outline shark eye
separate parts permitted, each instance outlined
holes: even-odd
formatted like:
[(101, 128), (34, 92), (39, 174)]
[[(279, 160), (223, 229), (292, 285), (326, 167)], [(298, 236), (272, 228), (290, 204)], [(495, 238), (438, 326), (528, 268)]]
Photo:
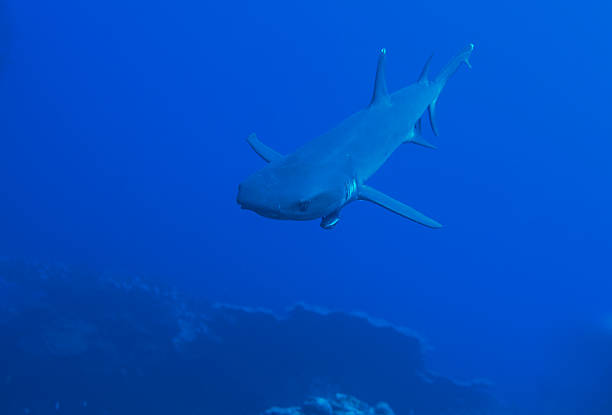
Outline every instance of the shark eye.
[(298, 202), (297, 206), (299, 210), (303, 212), (307, 211), (311, 203), (311, 201), (309, 200), (306, 200)]

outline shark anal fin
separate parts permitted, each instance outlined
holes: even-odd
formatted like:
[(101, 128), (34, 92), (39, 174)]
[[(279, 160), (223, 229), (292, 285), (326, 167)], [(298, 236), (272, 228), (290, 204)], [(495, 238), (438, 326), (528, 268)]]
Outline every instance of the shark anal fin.
[(437, 137), (438, 135), (438, 131), (436, 123), (436, 110), (437, 98), (432, 101), (428, 108), (430, 123), (432, 130)]
[(282, 159), (283, 157), (282, 155), (271, 148), (262, 143), (253, 132), (247, 137), (247, 142), (256, 153), (263, 159), (268, 163), (276, 161)]
[(382, 207), (403, 217), (425, 226), (432, 228), (442, 228), (441, 224), (419, 212), (411, 207), (406, 205), (367, 185), (361, 185), (359, 188), (359, 199), (369, 201)]
[(413, 136), (415, 137), (419, 137), (422, 136), (422, 118), (418, 118), (420, 119), (415, 123)]
[(389, 103), (389, 96), (386, 83), (385, 70), (385, 65), (386, 49), (384, 48), (380, 50), (375, 81), (373, 94), (371, 99), (370, 106), (376, 105), (382, 103)]

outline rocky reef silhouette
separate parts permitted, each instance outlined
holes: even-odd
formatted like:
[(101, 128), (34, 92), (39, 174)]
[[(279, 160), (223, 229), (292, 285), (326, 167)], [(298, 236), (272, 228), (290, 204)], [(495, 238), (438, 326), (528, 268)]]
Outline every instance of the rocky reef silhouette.
[(0, 262), (0, 328), (2, 332), (0, 374), (0, 414), (51, 413), (95, 414), (174, 413), (235, 415), (258, 414), (271, 408), (290, 407), (313, 396), (328, 400), (330, 405), (342, 401), (338, 396), (355, 396), (367, 402), (385, 402), (399, 414), (491, 414), (500, 406), (484, 384), (460, 383), (428, 371), (424, 363), (423, 341), (416, 335), (387, 323), (348, 313), (323, 311), (299, 305), (279, 316), (267, 311), (215, 304), (182, 294), (170, 287), (143, 279), (76, 271), (63, 267), (4, 260)]
[(373, 406), (361, 401), (354, 397), (339, 393), (332, 397), (328, 398), (317, 397), (306, 400), (302, 405), (286, 408), (273, 407), (263, 412), (262, 415), (395, 415), (392, 409), (385, 402), (380, 402)]

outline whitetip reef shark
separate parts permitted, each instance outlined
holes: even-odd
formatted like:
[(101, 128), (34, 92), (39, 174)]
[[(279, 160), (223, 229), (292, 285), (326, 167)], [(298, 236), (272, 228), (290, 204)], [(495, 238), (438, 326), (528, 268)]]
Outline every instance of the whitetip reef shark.
[(417, 82), (390, 94), (387, 90), (385, 75), (385, 64), (386, 50), (382, 48), (379, 55), (373, 95), (368, 107), (351, 115), (334, 128), (304, 145), (289, 155), (282, 155), (265, 145), (252, 133), (246, 140), (254, 151), (269, 164), (249, 177), (239, 185), (237, 201), (243, 209), (247, 209), (269, 218), (291, 220), (311, 220), (321, 218), (320, 227), (330, 230), (339, 222), (341, 208), (356, 200), (365, 200), (374, 203), (408, 219), (431, 228), (441, 228), (441, 224), (410, 207), (364, 184), (385, 162), (392, 153), (403, 143), (414, 143), (427, 147), (436, 148), (422, 137), (421, 118), (428, 109), (430, 122), (434, 134), (438, 135), (435, 118), (437, 100), (448, 79), (464, 61), (470, 67), (469, 59), (475, 45), (469, 44), (446, 65), (432, 82), (428, 76), (431, 56), (427, 61)]

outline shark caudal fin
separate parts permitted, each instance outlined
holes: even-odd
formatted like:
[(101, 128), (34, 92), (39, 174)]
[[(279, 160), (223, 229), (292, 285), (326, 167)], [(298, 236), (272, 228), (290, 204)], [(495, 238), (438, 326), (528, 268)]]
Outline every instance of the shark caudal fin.
[(469, 58), (474, 48), (474, 44), (471, 43), (467, 46), (452, 59), (441, 71), (435, 79), (433, 83), (439, 84), (442, 88), (449, 78), (454, 74), (461, 64), (461, 63), (465, 63), (471, 69), (471, 65), (469, 61)]
[[(471, 69), (469, 58), (474, 48), (474, 44), (471, 43), (460, 52), (442, 69), (433, 82), (433, 83), (438, 89), (438, 93), (436, 97), (429, 106), (428, 110), (429, 114), (430, 122), (433, 131), (435, 135), (438, 135), (438, 130), (436, 124), (436, 106), (438, 97), (448, 80), (457, 70), (462, 63), (465, 63)], [(421, 77), (425, 76), (426, 80), (426, 71), (428, 67), (429, 60), (423, 71)], [(419, 82), (422, 83), (421, 78), (419, 78)]]

